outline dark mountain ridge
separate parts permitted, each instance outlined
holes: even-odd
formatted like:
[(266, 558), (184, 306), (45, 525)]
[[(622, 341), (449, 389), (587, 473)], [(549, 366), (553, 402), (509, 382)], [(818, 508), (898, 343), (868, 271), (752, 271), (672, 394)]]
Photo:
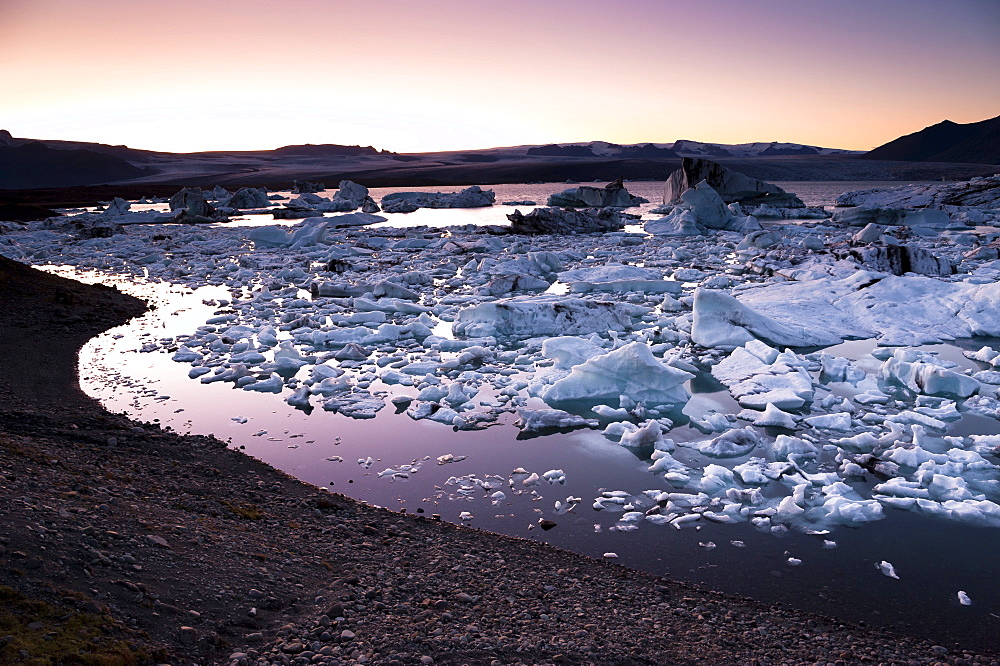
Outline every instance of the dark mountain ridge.
[(861, 156), (861, 159), (936, 162), (956, 162), (978, 164), (1000, 164), (1000, 115), (993, 118), (973, 123), (961, 124), (946, 120), (914, 133), (893, 140)]
[(51, 148), (40, 142), (27, 142), (16, 145), (0, 145), (0, 188), (16, 189), (37, 187), (40, 182), (51, 187), (60, 187), (97, 184), (136, 178), (151, 174), (151, 170), (136, 166), (118, 156), (85, 149), (74, 149), (60, 150)]

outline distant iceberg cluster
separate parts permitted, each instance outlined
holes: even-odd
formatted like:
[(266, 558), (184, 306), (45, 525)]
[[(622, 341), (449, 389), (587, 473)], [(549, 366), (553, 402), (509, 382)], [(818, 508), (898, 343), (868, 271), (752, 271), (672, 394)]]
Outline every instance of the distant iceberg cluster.
[[(116, 200), (103, 210), (26, 225), (3, 224), (0, 252), (15, 259), (197, 287), (225, 286), (231, 294), (211, 318), (187, 334), (151, 342), (143, 349), (188, 365), (192, 383), (225, 382), (245, 391), (265, 392), (301, 410), (319, 409), (365, 420), (392, 403), (409, 419), (435, 421), (458, 430), (481, 429), (512, 413), (526, 434), (578, 428), (599, 430), (610, 445), (626, 446), (647, 462), (653, 489), (638, 493), (608, 490), (589, 502), (595, 510), (621, 513), (615, 528), (626, 532), (646, 522), (682, 529), (705, 523), (751, 523), (764, 532), (799, 530), (820, 534), (838, 525), (856, 526), (884, 519), (890, 507), (976, 524), (1000, 527), (1000, 434), (949, 434), (969, 414), (1000, 420), (1000, 346), (993, 341), (969, 352), (964, 366), (920, 347), (964, 338), (1000, 336), (1000, 177), (944, 185), (899, 193), (869, 192), (845, 196), (842, 201), (873, 206), (817, 215), (785, 194), (716, 171), (720, 192), (705, 179), (689, 184), (653, 220), (630, 217), (618, 207), (570, 209), (555, 205), (512, 218), (512, 225), (397, 228), (370, 225), (387, 219), (377, 213), (416, 207), (492, 206), (493, 193), (475, 187), (450, 195), (415, 193), (374, 201), (365, 188), (346, 181), (331, 200), (303, 191), (280, 208), (307, 213), (299, 222), (259, 226), (175, 224), (232, 217), (236, 209), (272, 210), (276, 203), (265, 190), (180, 194), (169, 203), (173, 212), (131, 212), (132, 202)], [(713, 382), (729, 393), (737, 408), (692, 413), (688, 408), (695, 378)], [(616, 190), (585, 192), (580, 188), (555, 195), (558, 202), (634, 203)], [(828, 353), (822, 348), (861, 338), (873, 340), (874, 350), (862, 359)], [(976, 202), (903, 210), (902, 204), (953, 202), (964, 186)], [(726, 183), (756, 201), (724, 199)], [(767, 205), (760, 219), (742, 209)], [(785, 223), (795, 208), (805, 213), (794, 223)]]

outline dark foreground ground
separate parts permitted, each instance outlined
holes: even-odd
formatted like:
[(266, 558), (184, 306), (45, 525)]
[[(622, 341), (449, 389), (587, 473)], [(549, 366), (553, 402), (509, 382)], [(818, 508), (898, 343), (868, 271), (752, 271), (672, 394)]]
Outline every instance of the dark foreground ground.
[(182, 436), (105, 411), (77, 388), (76, 351), (90, 336), (144, 312), (145, 304), (111, 289), (90, 287), (44, 274), (0, 257), (0, 664), (266, 663), (479, 664), (871, 664), (1000, 663), (1000, 658), (811, 615), (714, 593), (541, 545), (373, 507), (306, 485), (209, 437)]

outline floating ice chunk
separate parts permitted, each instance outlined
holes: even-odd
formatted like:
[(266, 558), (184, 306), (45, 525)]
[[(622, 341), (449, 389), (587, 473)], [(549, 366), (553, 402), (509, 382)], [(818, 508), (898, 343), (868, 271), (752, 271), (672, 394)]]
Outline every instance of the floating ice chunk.
[(305, 386), (300, 386), (291, 395), (286, 398), (285, 402), (291, 406), (302, 409), (306, 409), (310, 407), (309, 403), (310, 391), (309, 387)]
[(254, 227), (247, 233), (247, 238), (254, 243), (256, 249), (263, 249), (285, 247), (291, 246), (292, 240), (292, 236), (287, 227), (275, 226), (269, 226)]
[(598, 421), (594, 419), (588, 419), (559, 410), (555, 409), (537, 410), (519, 409), (517, 425), (525, 432), (535, 432), (550, 428), (564, 428), (597, 427)]
[(670, 212), (667, 216), (657, 219), (648, 221), (643, 224), (644, 231), (655, 236), (671, 236), (682, 237), (703, 235), (707, 232), (699, 223), (696, 213), (691, 210), (680, 209)]
[(878, 378), (896, 381), (914, 392), (929, 395), (963, 398), (969, 397), (979, 391), (980, 385), (975, 379), (942, 367), (931, 356), (907, 349), (897, 349), (892, 357), (884, 362), (878, 371)]
[(459, 336), (472, 337), (492, 336), (518, 338), (563, 335), (579, 335), (597, 332), (632, 330), (637, 318), (649, 311), (645, 308), (627, 303), (617, 303), (568, 298), (556, 295), (542, 295), (529, 297), (518, 297), (480, 304), (460, 310), (452, 326), (454, 333)]
[(761, 228), (754, 217), (735, 215), (725, 204), (723, 200), (716, 191), (706, 180), (702, 180), (692, 187), (688, 188), (679, 194), (680, 201), (671, 212), (671, 215), (680, 214), (687, 210), (693, 213), (699, 226), (709, 229), (721, 229), (746, 233), (757, 230)]
[(518, 210), (507, 215), (512, 233), (529, 235), (542, 234), (581, 234), (598, 232), (600, 233), (621, 230), (627, 220), (619, 212), (608, 208), (596, 210), (579, 210), (548, 207), (546, 208), (536, 208), (525, 215)]
[(782, 324), (793, 324), (838, 341), (850, 337), (877, 337), (880, 343), (893, 346), (931, 343), (977, 335), (1000, 335), (1000, 283), (992, 279), (989, 283), (949, 282), (922, 276), (893, 276), (865, 271), (855, 271), (848, 277), (774, 283), (742, 291), (738, 301), (760, 315)]
[(854, 401), (862, 405), (885, 404), (889, 403), (891, 401), (891, 397), (876, 389), (870, 389), (854, 396)]
[(737, 485), (733, 471), (727, 468), (714, 464), (710, 464), (705, 466), (702, 477), (698, 484), (699, 489), (708, 494), (714, 494)]
[(250, 391), (276, 393), (280, 393), (284, 386), (284, 379), (276, 373), (272, 373), (268, 379), (255, 381), (243, 386), (243, 390)]
[(684, 465), (675, 459), (666, 451), (656, 450), (653, 454), (653, 463), (648, 467), (648, 471), (655, 474), (663, 472), (666, 480), (676, 485), (686, 485), (690, 479), (690, 470)]
[(383, 210), (390, 210), (392, 202), (405, 201), (413, 204), (417, 207), (432, 208), (463, 208), (492, 206), (495, 200), (495, 193), (491, 190), (484, 190), (474, 185), (461, 191), (448, 193), (436, 192), (399, 192), (387, 194), (381, 198)]
[(604, 187), (583, 186), (567, 189), (561, 192), (550, 195), (547, 202), (547, 206), (556, 206), (580, 208), (630, 207), (649, 202), (648, 200), (630, 194), (622, 184), (621, 179)]
[(623, 433), (620, 440), (620, 445), (624, 447), (641, 449), (656, 448), (663, 442), (663, 431), (661, 426), (656, 420), (650, 420), (647, 424), (633, 431)]
[(555, 361), (554, 368), (567, 370), (574, 366), (584, 362), (593, 357), (605, 354), (607, 350), (594, 344), (588, 340), (573, 336), (561, 336), (552, 338), (547, 338), (542, 344), (541, 352), (544, 357)]
[(625, 292), (670, 293), (679, 293), (683, 287), (680, 282), (664, 280), (662, 272), (621, 264), (610, 264), (603, 266), (574, 269), (557, 274), (560, 281), (569, 285), (571, 293), (584, 293), (592, 291)]
[(757, 485), (762, 486), (767, 484), (771, 481), (765, 474), (763, 470), (764, 459), (759, 458), (752, 458), (748, 461), (733, 468), (734, 473), (744, 485)]
[(802, 564), (802, 560), (798, 558), (792, 557), (788, 557), (786, 561), (789, 566), (799, 566)]
[(970, 598), (966, 592), (961, 590), (957, 592), (957, 597), (960, 604), (964, 606), (968, 606), (972, 604), (972, 602)]
[(524, 468), (518, 467), (511, 472), (508, 479), (509, 484), (512, 489), (515, 485), (529, 476), (529, 472), (527, 472)]
[(266, 360), (266, 356), (255, 350), (247, 350), (243, 352), (234, 354), (230, 358), (230, 362), (241, 363), (250, 366), (263, 364)]
[(861, 227), (871, 224), (877, 224), (887, 226), (901, 226), (943, 229), (951, 223), (949, 216), (944, 211), (931, 209), (913, 209), (889, 208), (865, 205), (842, 209), (834, 213), (833, 222), (842, 225)]
[(771, 520), (786, 522), (790, 522), (805, 513), (805, 509), (797, 504), (793, 496), (786, 496), (780, 501)]
[(560, 484), (565, 484), (566, 479), (566, 475), (564, 471), (560, 469), (552, 469), (543, 473), (542, 477), (551, 484), (559, 483)]
[(568, 496), (565, 501), (556, 500), (554, 504), (554, 513), (557, 515), (564, 515), (574, 509), (582, 500), (582, 499), (578, 497)]
[(772, 448), (776, 460), (783, 461), (799, 458), (814, 458), (818, 456), (818, 449), (812, 444), (801, 439), (785, 435), (779, 435), (773, 443)]
[(261, 188), (243, 187), (233, 194), (225, 203), (226, 207), (240, 209), (258, 209), (270, 207), (270, 202), (265, 188)]
[(603, 418), (612, 419), (618, 419), (620, 423), (624, 419), (629, 419), (633, 417), (629, 410), (622, 408), (612, 408), (607, 405), (596, 405), (591, 410)]
[(601, 400), (618, 399), (622, 394), (647, 404), (673, 404), (686, 403), (690, 396), (683, 384), (693, 375), (666, 365), (654, 357), (648, 345), (640, 342), (633, 342), (611, 352), (590, 359), (574, 367), (569, 375), (542, 390), (540, 397), (549, 403), (574, 400)]
[(605, 552), (602, 557), (606, 559), (617, 559), (618, 557), (617, 553), (611, 552)]
[(756, 488), (745, 489), (739, 488), (728, 488), (725, 493), (726, 498), (732, 501), (734, 506), (738, 508), (742, 505), (758, 506), (764, 503), (765, 499), (760, 489)]
[(988, 363), (994, 366), (1000, 365), (1000, 352), (988, 346), (984, 346), (974, 352), (966, 350), (962, 352), (966, 357), (983, 363)]
[(435, 385), (433, 386), (429, 386), (421, 390), (417, 397), (417, 400), (430, 403), (431, 402), (437, 402), (443, 399), (448, 393), (448, 389), (441, 385)]
[(881, 504), (876, 500), (865, 500), (849, 486), (842, 482), (837, 482), (823, 488), (822, 493), (823, 501), (821, 505), (810, 510), (809, 514), (811, 518), (822, 524), (835, 524), (854, 525), (884, 519), (884, 514)]
[(178, 362), (183, 362), (188, 363), (202, 360), (204, 355), (191, 349), (184, 345), (181, 345), (176, 352), (172, 355), (171, 360)]
[(844, 412), (819, 415), (805, 418), (804, 422), (814, 428), (844, 432), (852, 430), (852, 423), (851, 414)]
[(323, 410), (336, 412), (352, 418), (364, 419), (369, 418), (374, 418), (377, 412), (386, 406), (383, 399), (363, 391), (358, 391), (345, 396), (338, 395), (325, 400), (323, 404)]
[(474, 517), (472, 513), (467, 511), (462, 511), (459, 515), (460, 520), (465, 521), (471, 521)]
[(931, 417), (912, 410), (904, 410), (896, 414), (886, 417), (885, 422), (907, 425), (914, 427), (928, 428), (934, 430), (943, 431), (948, 427), (946, 422)]
[(901, 245), (893, 236), (882, 236), (885, 245), (855, 247), (850, 250), (850, 255), (866, 268), (899, 276), (909, 273), (937, 276), (945, 276), (953, 274), (955, 270), (953, 262), (948, 258), (936, 256), (927, 250), (913, 245)]
[(875, 497), (882, 495), (886, 495), (895, 497), (918, 498), (929, 498), (929, 490), (922, 487), (917, 481), (909, 481), (902, 477), (895, 477), (873, 487), (872, 492)]
[(605, 511), (619, 512), (624, 511), (628, 500), (628, 495), (623, 496), (619, 496), (612, 493), (604, 492), (601, 497), (595, 499), (593, 508), (598, 511), (607, 510)]
[(733, 422), (730, 415), (720, 413), (711, 410), (700, 419), (696, 417), (690, 417), (690, 425), (705, 434), (709, 434), (726, 431), (732, 428)]
[(731, 430), (709, 441), (696, 443), (691, 445), (704, 455), (713, 458), (736, 458), (750, 453), (760, 442), (758, 435), (752, 427)]
[(729, 388), (732, 394), (743, 407), (764, 409), (769, 403), (780, 409), (795, 409), (813, 400), (813, 387), (807, 364), (803, 359), (788, 351), (778, 354), (773, 362), (767, 363), (746, 348), (737, 347), (730, 355), (712, 368), (712, 374)]
[(669, 523), (676, 518), (676, 514), (662, 514), (659, 513), (655, 514), (645, 514), (645, 520), (655, 525), (663, 525)]
[(693, 342), (706, 347), (734, 348), (752, 340), (759, 339), (778, 346), (818, 346), (840, 343), (841, 337), (827, 333), (821, 327), (810, 328), (790, 322), (780, 323), (752, 310), (730, 295), (718, 290), (698, 288), (694, 295), (691, 336)]
[(328, 376), (317, 382), (313, 383), (309, 390), (311, 394), (328, 397), (349, 389), (353, 386), (349, 377), (341, 371), (341, 375), (337, 376)]
[(251, 371), (243, 364), (236, 363), (228, 367), (220, 367), (216, 368), (215, 374), (200, 377), (200, 382), (205, 384), (223, 381), (229, 381), (236, 382), (243, 378), (252, 376)]
[(824, 353), (820, 355), (821, 367), (820, 382), (824, 383), (835, 382), (847, 382), (855, 385), (865, 378), (866, 374), (863, 370), (857, 367), (848, 358), (830, 356)]
[(796, 419), (794, 415), (783, 411), (771, 403), (768, 403), (762, 413), (756, 413), (755, 417), (752, 421), (753, 425), (764, 427), (780, 427), (788, 429), (795, 429), (796, 425)]
[(892, 564), (888, 562), (883, 560), (875, 565), (876, 569), (877, 569), (884, 575), (891, 578), (900, 579), (896, 572)]
[(702, 517), (701, 514), (693, 513), (678, 516), (669, 522), (674, 526), (675, 529), (679, 530), (689, 526), (696, 527), (696, 529), (701, 529), (694, 524), (700, 521)]

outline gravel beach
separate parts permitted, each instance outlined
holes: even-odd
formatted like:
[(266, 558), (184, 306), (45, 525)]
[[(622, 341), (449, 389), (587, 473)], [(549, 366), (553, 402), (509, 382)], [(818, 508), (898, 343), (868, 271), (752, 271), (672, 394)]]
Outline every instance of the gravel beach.
[(80, 391), (76, 377), (76, 351), (92, 336), (145, 311), (145, 303), (112, 289), (88, 286), (52, 276), (0, 257), (0, 664), (193, 664), (856, 664), (1000, 663), (999, 657), (732, 597), (545, 546), (438, 521), (431, 516), (387, 511), (307, 485), (208, 436), (184, 436), (108, 412)]

